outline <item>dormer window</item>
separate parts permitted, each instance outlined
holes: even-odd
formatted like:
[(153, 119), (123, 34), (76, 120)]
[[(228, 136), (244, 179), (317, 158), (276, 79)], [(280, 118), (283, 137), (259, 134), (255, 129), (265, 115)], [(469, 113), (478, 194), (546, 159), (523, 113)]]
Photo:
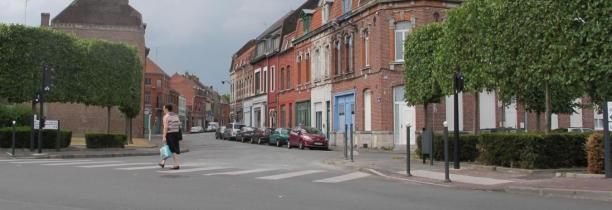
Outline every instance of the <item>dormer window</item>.
[(312, 15), (314, 14), (315, 10), (305, 9), (303, 10), (302, 11), (302, 18), (304, 30), (304, 34), (306, 34), (310, 32), (310, 30)]
[(345, 14), (351, 11), (352, 1), (353, 0), (342, 0), (343, 2), (343, 14)]
[(332, 2), (333, 4), (333, 0), (321, 0), (320, 6), (322, 7), (322, 23), (325, 24), (329, 21), (331, 6)]

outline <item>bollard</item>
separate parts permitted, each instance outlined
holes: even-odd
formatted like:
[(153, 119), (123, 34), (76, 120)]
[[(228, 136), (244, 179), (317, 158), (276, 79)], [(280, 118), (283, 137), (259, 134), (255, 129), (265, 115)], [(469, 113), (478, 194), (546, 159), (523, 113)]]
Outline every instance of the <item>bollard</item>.
[(411, 125), (410, 123), (406, 123), (407, 129), (406, 133), (407, 137), (406, 152), (406, 173), (408, 177), (412, 176), (410, 170), (411, 172), (410, 153), (411, 155), (410, 146), (410, 133)]
[(56, 143), (55, 148), (56, 146), (55, 150), (59, 152), (60, 150), (60, 137), (61, 133), (60, 130), (61, 126), (60, 125), (60, 121), (58, 121), (58, 126), (56, 138)]
[(16, 130), (15, 125), (16, 127), (16, 121), (12, 121), (12, 151), (11, 156), (15, 156), (16, 139)]
[(344, 143), (344, 152), (345, 160), (348, 160), (348, 132), (349, 134), (348, 129), (348, 124), (345, 124), (345, 128)]
[(448, 126), (446, 121), (442, 124), (444, 124), (444, 152), (445, 170), (445, 182), (451, 182), (449, 172), (449, 157), (448, 132)]
[(354, 162), (353, 149), (354, 151), (353, 133), (353, 124), (351, 124), (350, 127), (350, 135), (351, 133), (350, 142), (350, 156), (351, 162)]

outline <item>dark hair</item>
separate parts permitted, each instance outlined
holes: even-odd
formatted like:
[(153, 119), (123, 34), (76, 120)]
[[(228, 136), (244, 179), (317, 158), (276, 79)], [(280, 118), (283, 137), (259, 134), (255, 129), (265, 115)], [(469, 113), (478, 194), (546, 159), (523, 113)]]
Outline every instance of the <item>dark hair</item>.
[(173, 110), (173, 105), (169, 104), (165, 105), (164, 108), (165, 108), (170, 112), (174, 111)]

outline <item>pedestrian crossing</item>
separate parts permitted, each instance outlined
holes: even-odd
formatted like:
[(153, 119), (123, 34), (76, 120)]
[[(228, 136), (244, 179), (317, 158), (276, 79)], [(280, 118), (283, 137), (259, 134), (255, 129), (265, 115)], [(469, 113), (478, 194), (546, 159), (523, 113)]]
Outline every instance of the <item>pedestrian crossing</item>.
[(206, 176), (224, 177), (247, 176), (253, 175), (253, 179), (264, 181), (276, 181), (293, 179), (306, 180), (315, 183), (340, 183), (352, 181), (368, 177), (370, 174), (359, 172), (354, 172), (346, 174), (337, 174), (343, 172), (314, 169), (288, 169), (285, 167), (270, 165), (266, 165), (252, 168), (234, 167), (226, 163), (219, 164), (190, 162), (181, 165), (181, 170), (168, 170), (173, 165), (167, 165), (167, 169), (161, 169), (156, 162), (129, 162), (118, 160), (66, 160), (54, 159), (52, 160), (36, 159), (22, 160), (0, 160), (0, 167), (4, 164), (16, 164), (26, 166), (63, 167), (71, 167), (86, 170), (95, 170), (136, 171), (147, 171), (153, 174), (172, 174), (177, 175), (182, 174), (186, 175), (208, 177)]

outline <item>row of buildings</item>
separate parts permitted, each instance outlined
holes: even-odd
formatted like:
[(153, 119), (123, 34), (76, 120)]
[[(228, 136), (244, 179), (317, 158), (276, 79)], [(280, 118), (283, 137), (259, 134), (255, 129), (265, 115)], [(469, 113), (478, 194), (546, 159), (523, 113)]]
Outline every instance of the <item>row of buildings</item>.
[[(129, 0), (75, 0), (60, 13), (52, 19), (49, 13), (42, 13), (41, 18), (41, 26), (74, 34), (79, 38), (90, 39), (100, 39), (132, 45), (138, 49), (141, 61), (144, 65), (141, 101), (141, 113), (133, 122), (133, 136), (142, 136), (150, 131), (154, 133), (161, 133), (161, 121), (163, 105), (170, 104), (176, 106), (186, 129), (195, 126), (206, 126), (208, 122), (214, 121), (224, 123), (229, 121), (229, 102), (210, 86), (202, 84), (197, 76), (188, 73), (169, 75), (149, 57), (149, 50), (146, 46), (145, 37), (147, 26), (143, 21), (141, 14), (129, 4)], [(106, 131), (106, 112), (104, 108), (87, 106), (82, 104), (66, 104), (54, 103), (45, 106), (48, 119), (61, 120), (63, 128), (71, 130), (78, 136), (88, 132), (99, 132)], [(111, 132), (122, 133), (126, 131), (126, 121), (118, 109), (114, 108), (111, 113)]]
[[(409, 81), (404, 81), (404, 41), (414, 29), (429, 23), (443, 21), (446, 10), (460, 6), (463, 0), (306, 0), (300, 7), (288, 13), (258, 36), (247, 42), (233, 55), (229, 72), (231, 80), (231, 120), (255, 127), (291, 127), (302, 125), (315, 127), (323, 131), (330, 140), (331, 144), (342, 145), (346, 126), (354, 124), (356, 145), (363, 147), (405, 147), (407, 140), (406, 125), (412, 125), (410, 145), (415, 143), (416, 136), (425, 125), (424, 115), (427, 110), (431, 125), (437, 131), (443, 130), (443, 121), (449, 121), (449, 128), (453, 130), (453, 100), (449, 97), (427, 107), (406, 105), (404, 87)], [(467, 131), (478, 129), (496, 128), (537, 129), (536, 114), (526, 112), (520, 104), (513, 103), (508, 106), (502, 105), (495, 93), (482, 92), (478, 106), (474, 104), (474, 95), (462, 94), (459, 101), (460, 130)], [(553, 128), (583, 127), (600, 129), (602, 116), (591, 109), (580, 109), (571, 115), (553, 115)], [(474, 119), (476, 107), (480, 112), (479, 119)]]

